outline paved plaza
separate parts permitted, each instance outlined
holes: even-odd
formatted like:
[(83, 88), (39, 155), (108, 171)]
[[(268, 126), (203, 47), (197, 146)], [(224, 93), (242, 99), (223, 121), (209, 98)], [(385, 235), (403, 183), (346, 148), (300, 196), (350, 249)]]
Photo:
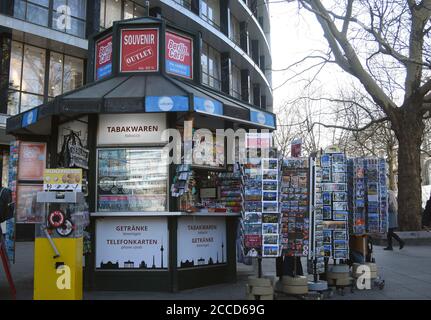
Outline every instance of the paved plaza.
[[(382, 290), (375, 289), (364, 291), (356, 290), (353, 294), (347, 290), (344, 296), (335, 294), (329, 299), (333, 300), (350, 299), (354, 300), (363, 299), (431, 299), (431, 246), (427, 245), (420, 246), (407, 246), (402, 250), (386, 251), (380, 246), (375, 246), (375, 256), (381, 276), (386, 280), (386, 287)], [(105, 299), (144, 299), (167, 300), (240, 300), (245, 298), (245, 285), (248, 275), (254, 274), (253, 266), (246, 266), (238, 263), (238, 283), (217, 285), (174, 293), (136, 292), (84, 292), (84, 298), (92, 300)], [(32, 299), (33, 281), (33, 243), (29, 242), (17, 243), (16, 264), (12, 265), (12, 270), (18, 293), (17, 299)], [(0, 274), (0, 300), (9, 298), (9, 290), (4, 273), (1, 267)], [(263, 261), (263, 272), (267, 275), (275, 275), (275, 259), (268, 259)]]

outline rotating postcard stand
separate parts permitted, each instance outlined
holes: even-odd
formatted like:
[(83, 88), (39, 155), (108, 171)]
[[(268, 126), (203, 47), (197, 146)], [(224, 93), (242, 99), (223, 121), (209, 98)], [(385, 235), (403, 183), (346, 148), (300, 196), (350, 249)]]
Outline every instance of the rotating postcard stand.
[(247, 162), (242, 167), (242, 180), (244, 194), (241, 226), (242, 240), (242, 245), (244, 252), (244, 256), (257, 259), (258, 269), (258, 278), (262, 278), (262, 258), (275, 258), (280, 256), (280, 225), (279, 202), (279, 161), (276, 156), (276, 152), (274, 149), (269, 158), (253, 157), (248, 157)]
[(82, 169), (46, 169), (44, 173), (44, 192), (37, 192), (37, 203), (44, 203), (44, 218), (42, 223), (36, 225), (34, 276), (34, 300), (81, 300), (83, 281), (82, 274), (83, 262), (83, 231), (88, 222), (88, 211), (82, 190)]

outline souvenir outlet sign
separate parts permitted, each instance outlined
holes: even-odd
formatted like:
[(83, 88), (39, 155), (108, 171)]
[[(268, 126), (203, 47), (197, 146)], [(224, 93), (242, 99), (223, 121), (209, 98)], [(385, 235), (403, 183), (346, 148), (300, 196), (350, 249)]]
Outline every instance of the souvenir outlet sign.
[(121, 32), (121, 38), (120, 71), (123, 72), (155, 72), (159, 70), (159, 32), (157, 28), (142, 28), (138, 29), (123, 29)]

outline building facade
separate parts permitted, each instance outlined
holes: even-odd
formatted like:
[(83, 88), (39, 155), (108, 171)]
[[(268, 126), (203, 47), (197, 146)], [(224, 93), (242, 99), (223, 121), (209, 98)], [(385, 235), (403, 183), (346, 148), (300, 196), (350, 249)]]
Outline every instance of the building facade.
[[(5, 134), (6, 119), (10, 116), (15, 115), (52, 100), (57, 96), (80, 87), (93, 80), (87, 71), (89, 40), (90, 36), (112, 26), (114, 21), (142, 17), (146, 11), (146, 1), (106, 0), (1, 0), (0, 9), (0, 129), (1, 173), (2, 185), (8, 185), (8, 172), (9, 144), (14, 138)], [(200, 58), (201, 67), (200, 82), (210, 89), (264, 110), (272, 111), (270, 34), (269, 11), (268, 4), (263, 0), (162, 0), (149, 2), (149, 16), (161, 18), (199, 34)]]

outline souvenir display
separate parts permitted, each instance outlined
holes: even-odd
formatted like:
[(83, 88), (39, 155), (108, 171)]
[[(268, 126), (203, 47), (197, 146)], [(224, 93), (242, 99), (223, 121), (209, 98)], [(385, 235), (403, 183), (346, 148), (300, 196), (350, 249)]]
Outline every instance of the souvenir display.
[[(348, 250), (348, 224), (349, 214), (347, 176), (347, 161), (346, 156), (342, 153), (337, 152), (335, 153), (325, 153), (321, 155), (320, 162), (322, 173), (321, 183), (322, 197), (322, 207), (323, 231), (322, 235), (323, 245), (323, 252), (325, 257), (336, 259), (348, 259), (349, 255)], [(341, 238), (342, 233), (345, 237)]]
[(244, 202), (243, 201), (242, 238), (242, 242), (245, 256), (262, 256), (262, 244), (263, 240), (262, 235), (262, 211), (263, 207), (262, 203), (263, 187), (262, 179), (261, 158), (250, 158), (242, 167)]
[(386, 182), (386, 164), (384, 159), (370, 158), (356, 158), (349, 161), (350, 204), (352, 211), (351, 225), (352, 233), (356, 235), (361, 235), (367, 233), (385, 233), (387, 229), (388, 193)]
[[(323, 213), (323, 200), (321, 184), (322, 182), (322, 168), (320, 164), (320, 157), (315, 158), (310, 158), (310, 164), (313, 180), (312, 187), (312, 202), (314, 210), (311, 211), (310, 222), (310, 252), (307, 266), (308, 268), (308, 273), (315, 275), (320, 274), (325, 272), (325, 264), (324, 257), (325, 255), (323, 221), (324, 218)], [(330, 204), (328, 199), (326, 199), (326, 204)]]
[(242, 207), (242, 189), (241, 176), (240, 172), (222, 172), (218, 174), (217, 184), (219, 192), (219, 197), (217, 201), (219, 208), (224, 208), (225, 212), (232, 213), (241, 213)]
[(310, 197), (311, 193), (310, 182), (310, 162), (308, 158), (287, 158), (282, 161), (281, 175), (280, 194), (281, 226), (281, 237), (282, 253), (287, 256), (308, 256), (309, 252), (310, 214), (311, 208)]
[(245, 255), (252, 256), (271, 257), (275, 257), (279, 256), (280, 221), (279, 208), (279, 192), (278, 188), (279, 180), (279, 167), (278, 160), (275, 156), (274, 158), (249, 158), (242, 168), (243, 186), (243, 199), (242, 240)]

